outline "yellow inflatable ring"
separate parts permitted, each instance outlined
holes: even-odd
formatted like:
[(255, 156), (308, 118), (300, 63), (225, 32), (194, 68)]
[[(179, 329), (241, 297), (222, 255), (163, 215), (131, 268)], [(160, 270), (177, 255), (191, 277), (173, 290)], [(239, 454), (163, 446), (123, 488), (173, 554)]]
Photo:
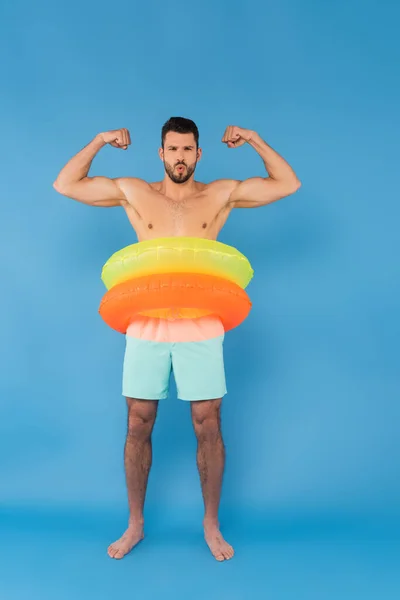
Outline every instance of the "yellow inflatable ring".
[(101, 278), (108, 290), (121, 283), (139, 277), (156, 274), (179, 273), (195, 273), (212, 275), (223, 278), (236, 284), (243, 289), (246, 288), (253, 276), (254, 272), (247, 258), (235, 248), (217, 241), (207, 239), (190, 237), (170, 237), (140, 242), (126, 247), (113, 254), (103, 267)]

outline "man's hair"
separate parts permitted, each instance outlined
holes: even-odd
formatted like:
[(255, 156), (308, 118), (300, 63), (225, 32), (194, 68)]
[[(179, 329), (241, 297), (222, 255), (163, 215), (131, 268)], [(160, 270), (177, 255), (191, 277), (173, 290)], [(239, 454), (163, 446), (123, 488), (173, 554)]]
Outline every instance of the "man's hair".
[(183, 134), (189, 133), (193, 133), (196, 143), (196, 148), (198, 148), (199, 142), (199, 133), (198, 129), (196, 125), (192, 120), (181, 117), (172, 117), (163, 125), (162, 129), (161, 140), (162, 146), (164, 149), (164, 145), (166, 134), (171, 131)]

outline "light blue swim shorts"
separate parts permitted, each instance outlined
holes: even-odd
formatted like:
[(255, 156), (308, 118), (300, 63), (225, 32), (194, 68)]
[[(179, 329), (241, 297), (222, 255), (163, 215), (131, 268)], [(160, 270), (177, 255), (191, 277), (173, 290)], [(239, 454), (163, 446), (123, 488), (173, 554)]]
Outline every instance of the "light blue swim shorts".
[(222, 398), (227, 392), (224, 367), (223, 352), (224, 334), (207, 340), (186, 342), (162, 342), (136, 338), (131, 336), (126, 336), (126, 346), (123, 369), (123, 395), (130, 398), (154, 400), (167, 398), (171, 373), (173, 371), (179, 400), (195, 401)]

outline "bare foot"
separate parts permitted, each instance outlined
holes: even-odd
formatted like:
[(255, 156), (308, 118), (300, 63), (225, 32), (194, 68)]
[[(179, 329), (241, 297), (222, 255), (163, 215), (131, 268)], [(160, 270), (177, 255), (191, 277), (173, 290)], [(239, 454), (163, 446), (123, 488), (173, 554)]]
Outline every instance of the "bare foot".
[(206, 542), (209, 547), (211, 552), (217, 561), (222, 561), (231, 559), (234, 555), (234, 551), (231, 545), (226, 542), (218, 528), (219, 527), (213, 526), (214, 527), (205, 526), (204, 530), (205, 538)]
[(138, 544), (144, 537), (143, 526), (141, 525), (130, 525), (121, 538), (109, 546), (108, 551), (108, 555), (112, 558), (117, 559), (121, 559), (132, 550), (132, 548)]

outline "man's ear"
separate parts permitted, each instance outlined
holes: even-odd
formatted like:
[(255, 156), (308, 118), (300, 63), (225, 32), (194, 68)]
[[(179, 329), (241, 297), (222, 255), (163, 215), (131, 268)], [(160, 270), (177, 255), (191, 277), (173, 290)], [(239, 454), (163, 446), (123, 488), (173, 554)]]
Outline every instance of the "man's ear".
[(202, 156), (202, 150), (200, 147), (197, 151), (197, 161), (200, 161)]
[(162, 147), (160, 147), (158, 152), (159, 156), (162, 161), (164, 160), (164, 152)]

